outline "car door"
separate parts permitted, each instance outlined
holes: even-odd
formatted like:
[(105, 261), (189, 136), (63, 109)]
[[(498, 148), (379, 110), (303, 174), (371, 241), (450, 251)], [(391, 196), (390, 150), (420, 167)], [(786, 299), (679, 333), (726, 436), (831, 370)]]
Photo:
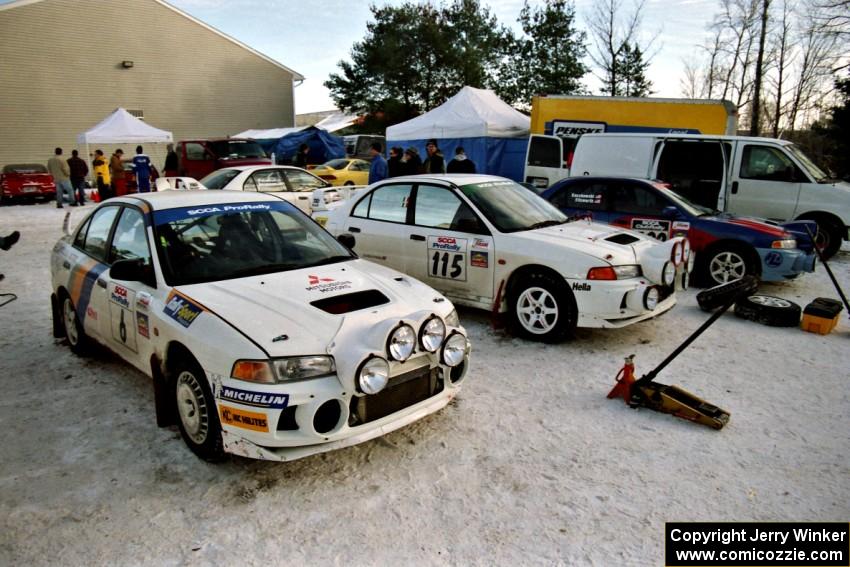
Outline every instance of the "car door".
[(150, 272), (151, 278), (150, 282), (124, 281), (116, 279), (108, 272), (107, 292), (109, 321), (107, 340), (110, 347), (120, 355), (137, 366), (143, 366), (153, 352), (150, 337), (151, 328), (150, 309), (157, 288), (153, 274), (152, 258), (148, 240), (148, 231), (143, 213), (134, 207), (125, 206), (121, 212), (111, 239), (107, 261), (111, 265), (118, 260), (139, 259)]
[(606, 184), (603, 180), (587, 179), (568, 183), (563, 186), (555, 193), (549, 197), (549, 201), (563, 213), (571, 217), (589, 217), (593, 220), (604, 223), (610, 222), (609, 201)]
[(748, 215), (777, 220), (786, 220), (792, 218), (797, 204), (802, 181), (808, 182), (808, 178), (781, 148), (766, 144), (741, 142), (738, 145), (734, 161), (736, 174), (727, 197), (726, 211), (742, 215)]
[(467, 203), (453, 190), (447, 187), (419, 183), (414, 190), (414, 206), (411, 221), (413, 226), (408, 240), (404, 242), (405, 272), (425, 282), (451, 297), (489, 303), (493, 294), (495, 244), (490, 232)]
[(689, 229), (689, 223), (681, 223), (663, 216), (663, 210), (673, 204), (656, 189), (643, 184), (627, 180), (613, 180), (608, 183), (608, 190), (611, 201), (610, 224), (637, 231), (662, 241), (668, 240), (674, 232), (685, 231)]
[(368, 177), (371, 164), (370, 162), (363, 160), (352, 160), (348, 167), (349, 175), (349, 181), (356, 185), (364, 185), (368, 184)]
[(311, 195), (314, 190), (330, 186), (329, 183), (310, 173), (296, 168), (278, 169), (277, 170), (283, 177), (293, 198), (290, 200), (297, 206), (309, 214), (311, 211)]
[(105, 343), (107, 335), (108, 321), (107, 283), (108, 279), (107, 245), (115, 220), (121, 208), (117, 206), (104, 206), (97, 210), (78, 233), (73, 245), (77, 251), (68, 261), (70, 274), (68, 290), (86, 334), (100, 342)]
[(355, 238), (355, 251), (364, 258), (403, 272), (406, 268), (407, 244), (412, 237), (412, 227), (407, 224), (409, 207), (411, 201), (413, 185), (409, 183), (388, 183), (371, 190), (356, 203), (344, 223), (341, 232), (352, 234)]

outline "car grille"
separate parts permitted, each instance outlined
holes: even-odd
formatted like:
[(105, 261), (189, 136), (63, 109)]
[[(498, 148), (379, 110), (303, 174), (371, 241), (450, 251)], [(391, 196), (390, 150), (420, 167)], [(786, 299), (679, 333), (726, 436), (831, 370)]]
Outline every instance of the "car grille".
[(443, 382), (439, 368), (432, 368), (425, 366), (391, 378), (386, 388), (377, 394), (352, 398), (350, 408), (349, 426), (355, 426), (365, 424), (379, 419), (429, 398), (443, 390)]

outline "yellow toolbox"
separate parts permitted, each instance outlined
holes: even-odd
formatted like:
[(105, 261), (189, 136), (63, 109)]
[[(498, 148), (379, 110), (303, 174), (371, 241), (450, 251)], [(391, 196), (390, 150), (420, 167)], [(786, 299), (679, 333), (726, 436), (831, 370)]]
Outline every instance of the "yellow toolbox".
[(823, 335), (830, 333), (836, 326), (838, 321), (839, 315), (843, 308), (841, 302), (828, 298), (817, 298), (806, 306), (803, 312), (801, 327), (804, 331), (816, 333)]

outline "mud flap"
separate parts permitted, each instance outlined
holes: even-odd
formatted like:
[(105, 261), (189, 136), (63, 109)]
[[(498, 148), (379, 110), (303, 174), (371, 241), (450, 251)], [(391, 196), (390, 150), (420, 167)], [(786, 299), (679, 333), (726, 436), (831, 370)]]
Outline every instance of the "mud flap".
[(54, 338), (65, 338), (65, 331), (59, 304), (58, 298), (55, 294), (51, 294), (50, 301), (51, 299), (52, 325), (53, 329), (52, 330)]
[(170, 394), (170, 390), (167, 377), (162, 371), (158, 360), (154, 357), (151, 361), (151, 366), (153, 379), (154, 397), (157, 427), (167, 427), (176, 424), (176, 409), (174, 403), (174, 398)]

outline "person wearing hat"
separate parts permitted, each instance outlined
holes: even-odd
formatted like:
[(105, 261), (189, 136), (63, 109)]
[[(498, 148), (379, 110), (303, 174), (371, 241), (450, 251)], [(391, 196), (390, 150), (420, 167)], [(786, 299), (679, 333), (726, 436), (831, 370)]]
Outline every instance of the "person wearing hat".
[(433, 174), (442, 174), (446, 173), (445, 163), (445, 159), (438, 146), (436, 139), (429, 139), (426, 145), (426, 151), (428, 156), (423, 163), (423, 172)]
[[(112, 196), (122, 196), (126, 194), (126, 183), (123, 160), (123, 150), (119, 148), (115, 150), (110, 159), (109, 167), (111, 175), (111, 186)], [(102, 198), (106, 198), (109, 196), (105, 196)]]
[(450, 161), (446, 169), (447, 173), (476, 173), (476, 167), (473, 161), (466, 156), (464, 148), (462, 146), (458, 146), (455, 151), (455, 155), (454, 159)]
[(392, 147), (389, 151), (389, 159), (387, 160), (388, 168), (388, 177), (395, 177), (403, 175), (404, 168), (403, 149), (400, 147)]
[(403, 175), (415, 175), (421, 173), (422, 163), (420, 156), (419, 158), (418, 150), (412, 146), (405, 150), (402, 159), (400, 174)]

